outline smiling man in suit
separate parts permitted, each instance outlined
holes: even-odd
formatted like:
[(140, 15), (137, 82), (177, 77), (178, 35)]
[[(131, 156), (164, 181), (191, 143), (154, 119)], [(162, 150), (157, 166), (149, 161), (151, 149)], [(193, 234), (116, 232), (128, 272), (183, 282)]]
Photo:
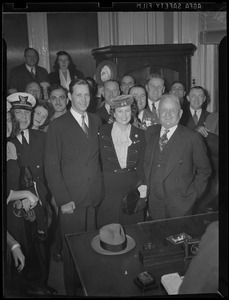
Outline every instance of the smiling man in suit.
[(25, 62), (19, 66), (16, 67), (11, 70), (9, 78), (9, 82), (8, 86), (9, 88), (8, 93), (11, 94), (17, 92), (24, 92), (26, 88), (26, 85), (31, 82), (34, 81), (40, 84), (41, 83), (47, 83), (48, 81), (48, 73), (46, 69), (40, 66), (38, 66), (39, 59), (39, 55), (36, 49), (32, 48), (27, 48), (24, 50), (24, 54)]
[(188, 215), (192, 213), (192, 207), (195, 202), (203, 193), (207, 185), (208, 179), (211, 173), (211, 169), (204, 142), (202, 136), (196, 132), (178, 124), (182, 114), (179, 100), (176, 96), (168, 94), (164, 94), (161, 98), (158, 110), (158, 115), (160, 124), (148, 127), (146, 131), (146, 143), (145, 170), (146, 181), (149, 191), (149, 212), (152, 219), (161, 219)]
[(45, 168), (48, 184), (57, 204), (60, 208), (60, 224), (62, 233), (63, 249), (64, 277), (65, 287), (67, 295), (80, 295), (80, 281), (75, 271), (68, 246), (65, 238), (65, 234), (87, 231), (96, 229), (95, 218), (95, 211), (102, 198), (102, 175), (99, 162), (99, 151), (98, 132), (101, 125), (101, 120), (96, 114), (86, 113), (90, 100), (89, 84), (84, 80), (78, 79), (70, 82), (68, 96), (72, 104), (71, 109), (61, 116), (55, 119), (50, 123), (47, 134), (45, 154)]

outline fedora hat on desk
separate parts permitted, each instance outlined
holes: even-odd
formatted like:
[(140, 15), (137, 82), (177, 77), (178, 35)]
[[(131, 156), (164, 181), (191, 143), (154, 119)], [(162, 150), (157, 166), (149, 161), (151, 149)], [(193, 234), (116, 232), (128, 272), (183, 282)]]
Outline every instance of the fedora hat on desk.
[(125, 234), (123, 227), (119, 224), (116, 224), (112, 223), (114, 224), (109, 224), (104, 226), (100, 228), (99, 233), (100, 234), (96, 236), (92, 239), (91, 244), (92, 248), (97, 252), (101, 254), (108, 255), (116, 255), (123, 254), (128, 252), (134, 248), (136, 244), (134, 240), (129, 236)]
[(108, 80), (116, 80), (117, 76), (117, 66), (113, 61), (107, 60), (105, 60), (99, 64), (96, 69), (96, 81), (97, 81), (99, 85), (103, 85), (104, 82)]

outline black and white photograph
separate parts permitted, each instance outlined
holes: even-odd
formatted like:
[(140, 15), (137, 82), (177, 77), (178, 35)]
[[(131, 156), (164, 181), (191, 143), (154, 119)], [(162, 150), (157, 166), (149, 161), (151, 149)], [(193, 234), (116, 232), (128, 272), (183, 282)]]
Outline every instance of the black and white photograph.
[(179, 297), (223, 298), (228, 296), (228, 133), (227, 68), (227, 2), (26, 2), (2, 3), (2, 99), (1, 103), (2, 125), (1, 139), (2, 151), (2, 294), (4, 298), (90, 298), (111, 297), (167, 298), (171, 295)]

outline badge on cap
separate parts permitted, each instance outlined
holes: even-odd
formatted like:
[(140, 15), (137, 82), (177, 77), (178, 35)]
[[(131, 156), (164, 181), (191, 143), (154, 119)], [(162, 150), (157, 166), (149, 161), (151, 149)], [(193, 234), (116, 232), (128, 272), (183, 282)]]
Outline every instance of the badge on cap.
[(14, 93), (10, 95), (7, 97), (7, 101), (9, 101), (13, 108), (22, 109), (32, 110), (32, 109), (35, 105), (36, 104), (36, 100), (32, 94), (19, 92), (18, 93)]

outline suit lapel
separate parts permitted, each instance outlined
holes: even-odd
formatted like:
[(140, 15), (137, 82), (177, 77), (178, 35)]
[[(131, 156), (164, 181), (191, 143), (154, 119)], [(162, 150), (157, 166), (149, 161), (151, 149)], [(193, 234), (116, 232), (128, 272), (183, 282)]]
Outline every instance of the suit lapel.
[(155, 147), (158, 145), (160, 132), (161, 126), (159, 126), (156, 132), (152, 133), (151, 136), (149, 144), (148, 149), (151, 149), (151, 155), (150, 153), (149, 163), (146, 169), (147, 171), (148, 169), (148, 174), (146, 174), (147, 179), (148, 178), (150, 177), (150, 173), (152, 168), (153, 159), (155, 151)]
[(165, 172), (164, 179), (168, 176), (174, 167), (180, 162), (179, 160), (183, 151), (184, 147), (183, 146), (185, 142), (185, 140), (183, 137), (183, 132), (182, 128), (178, 125), (178, 127), (171, 138), (171, 144), (168, 153), (168, 158), (167, 167)]

